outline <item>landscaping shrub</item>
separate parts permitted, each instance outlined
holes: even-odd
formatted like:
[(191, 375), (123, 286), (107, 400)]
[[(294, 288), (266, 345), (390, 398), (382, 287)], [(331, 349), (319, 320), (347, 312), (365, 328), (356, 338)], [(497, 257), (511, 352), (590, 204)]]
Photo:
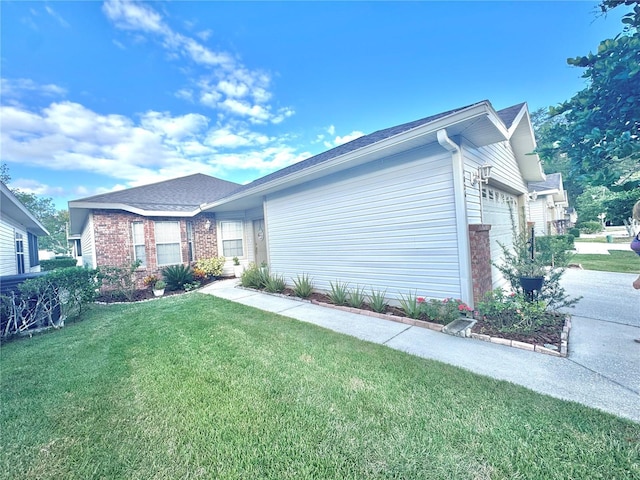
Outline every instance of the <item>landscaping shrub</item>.
[(374, 289), (372, 288), (370, 293), (368, 297), (370, 306), (374, 312), (380, 313), (384, 313), (388, 307), (388, 303), (386, 300), (386, 290), (383, 291)]
[(187, 284), (193, 282), (193, 271), (190, 266), (181, 264), (177, 265), (172, 265), (167, 267), (162, 270), (162, 274), (169, 290), (183, 290), (186, 283)]
[(571, 235), (575, 238), (579, 238), (581, 233), (579, 228), (574, 228), (576, 227), (569, 229), (568, 232)]
[(266, 264), (261, 266), (251, 262), (241, 275), (241, 286), (249, 288), (262, 289), (266, 287), (266, 283), (269, 278), (269, 270)]
[(286, 282), (285, 281), (284, 276), (276, 274), (270, 274), (264, 278), (264, 282), (266, 291), (273, 293), (279, 293), (283, 292), (286, 286)]
[(53, 271), (46, 275), (27, 280), (19, 286), (19, 293), (13, 292), (9, 295), (2, 295), (1, 301), (0, 330), (0, 337), (6, 338), (16, 334), (36, 328), (49, 327), (59, 328), (63, 326), (66, 320), (80, 316), (84, 306), (94, 301), (97, 295), (98, 277), (98, 271), (80, 267), (70, 267)]
[(102, 294), (111, 299), (117, 301), (132, 301), (134, 297), (136, 289), (135, 278), (135, 272), (142, 262), (138, 260), (127, 267), (121, 266), (104, 266), (98, 268), (99, 277), (102, 285), (101, 290)]
[(598, 233), (604, 231), (601, 223), (597, 221), (585, 221), (579, 225), (579, 229), (582, 233), (589, 234), (593, 234)]
[(414, 319), (418, 319), (422, 313), (422, 304), (426, 299), (419, 297), (415, 294), (409, 294), (406, 296), (400, 294), (399, 302), (402, 309), (406, 315), (410, 318)]
[(331, 289), (328, 295), (332, 303), (339, 306), (346, 305), (349, 298), (349, 294), (348, 283), (344, 283), (337, 281), (334, 283), (330, 281), (330, 287)]
[(460, 299), (448, 298), (441, 300), (430, 300), (427, 304), (436, 308), (429, 312), (426, 308), (427, 302), (423, 303), (423, 313), (427, 316), (429, 321), (440, 323), (445, 325), (454, 321), (462, 316), (470, 316), (473, 310)]
[(547, 325), (554, 325), (557, 316), (547, 310), (547, 304), (542, 300), (528, 301), (522, 293), (515, 293), (507, 294), (501, 289), (496, 289), (486, 294), (482, 301), (478, 302), (477, 309), (479, 315), (485, 322), (506, 333), (515, 332), (526, 334), (530, 334)]
[[(539, 245), (539, 237), (535, 239), (536, 246), (533, 257), (531, 259), (530, 240), (529, 231), (525, 228), (518, 230), (514, 223), (512, 228), (513, 236), (513, 242), (511, 247), (498, 242), (502, 252), (502, 258), (500, 262), (492, 262), (510, 284), (512, 291), (518, 294), (522, 294), (523, 290), (520, 283), (520, 277), (544, 277), (543, 289), (538, 293), (537, 299), (544, 302), (547, 308), (554, 309), (573, 306), (580, 298), (570, 299), (560, 284), (560, 280), (568, 264), (569, 256), (568, 252), (562, 250), (562, 242), (557, 244), (555, 253), (550, 243), (548, 253), (541, 252)], [(549, 266), (552, 262), (554, 266)]]
[(366, 296), (365, 291), (363, 287), (356, 286), (351, 292), (350, 290), (348, 301), (348, 305), (354, 308), (361, 308), (364, 303)]
[(570, 251), (574, 249), (574, 237), (571, 235), (551, 235), (547, 236), (536, 237), (535, 241), (540, 260), (544, 265), (551, 266), (559, 265), (560, 267), (568, 265), (571, 255)]
[(41, 271), (51, 271), (57, 269), (73, 267), (77, 266), (77, 260), (72, 257), (57, 257), (52, 259), (46, 260), (40, 260), (40, 265)]
[(213, 257), (211, 258), (198, 260), (195, 264), (195, 271), (197, 271), (199, 276), (202, 272), (207, 278), (216, 278), (222, 276), (223, 269), (225, 262), (225, 257)]
[(311, 294), (313, 290), (313, 283), (307, 274), (303, 274), (302, 276), (298, 275), (293, 280), (294, 287), (293, 288), (294, 295), (295, 295), (301, 298), (308, 298)]

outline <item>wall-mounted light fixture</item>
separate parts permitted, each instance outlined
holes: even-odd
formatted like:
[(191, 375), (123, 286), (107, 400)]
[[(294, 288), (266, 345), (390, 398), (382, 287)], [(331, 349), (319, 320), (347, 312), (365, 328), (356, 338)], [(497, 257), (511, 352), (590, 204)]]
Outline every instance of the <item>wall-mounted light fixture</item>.
[(479, 183), (483, 183), (487, 184), (490, 177), (490, 173), (492, 166), (488, 164), (483, 165), (478, 167), (477, 171), (472, 173), (470, 171), (470, 183), (473, 187)]
[(208, 218), (204, 224), (205, 230), (209, 231), (211, 227), (211, 222)]
[(534, 201), (536, 201), (538, 197), (538, 193), (534, 190), (533, 192), (529, 194), (529, 198)]

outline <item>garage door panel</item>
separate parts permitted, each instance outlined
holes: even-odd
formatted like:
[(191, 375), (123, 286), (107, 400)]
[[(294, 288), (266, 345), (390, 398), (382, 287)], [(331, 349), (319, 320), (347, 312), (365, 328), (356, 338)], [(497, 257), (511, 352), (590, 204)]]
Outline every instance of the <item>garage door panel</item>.
[[(491, 259), (493, 263), (502, 263), (502, 250), (500, 243), (504, 245), (508, 248), (511, 248), (513, 243), (513, 225), (516, 219), (517, 199), (514, 195), (508, 193), (491, 187), (485, 187), (483, 190), (483, 223), (491, 225), (490, 235), (491, 251)], [(492, 266), (492, 274), (493, 288), (504, 288), (509, 286), (507, 281), (495, 266)]]

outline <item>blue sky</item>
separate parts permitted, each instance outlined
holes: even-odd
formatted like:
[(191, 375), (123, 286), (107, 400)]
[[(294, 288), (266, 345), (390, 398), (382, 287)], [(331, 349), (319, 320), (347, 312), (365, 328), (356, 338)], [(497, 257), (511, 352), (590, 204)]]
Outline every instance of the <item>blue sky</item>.
[(498, 110), (526, 100), (531, 111), (567, 100), (585, 86), (582, 70), (566, 65), (566, 59), (595, 50), (599, 42), (620, 32), (622, 10), (598, 17), (596, 2), (189, 2), (4, 2), (0, 3), (1, 26), (0, 70), (2, 79), (1, 116), (1, 157), (9, 166), (13, 187), (53, 198), (60, 209), (69, 201), (100, 193), (200, 172), (242, 184), (364, 134), (486, 99)]

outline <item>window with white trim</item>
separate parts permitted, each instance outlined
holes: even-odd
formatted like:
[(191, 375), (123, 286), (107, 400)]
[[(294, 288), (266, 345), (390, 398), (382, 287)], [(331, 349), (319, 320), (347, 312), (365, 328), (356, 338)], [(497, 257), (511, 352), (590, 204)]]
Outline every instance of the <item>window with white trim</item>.
[(132, 222), (132, 233), (134, 256), (134, 261), (141, 261), (141, 267), (147, 267), (146, 256), (145, 242), (144, 231), (144, 222)]
[(188, 254), (188, 258), (189, 262), (193, 262), (195, 260), (194, 249), (194, 236), (193, 221), (187, 221), (186, 224), (187, 238)]
[(24, 245), (24, 241), (22, 233), (16, 232), (15, 235), (16, 255), (17, 269), (17, 273), (21, 274), (25, 273), (25, 264)]
[(244, 257), (243, 248), (243, 221), (223, 221), (220, 225), (220, 230), (222, 241), (223, 256), (228, 258), (235, 257)]
[(173, 265), (182, 263), (180, 225), (178, 221), (160, 221), (155, 223), (155, 233), (157, 260), (157, 265), (162, 266)]

